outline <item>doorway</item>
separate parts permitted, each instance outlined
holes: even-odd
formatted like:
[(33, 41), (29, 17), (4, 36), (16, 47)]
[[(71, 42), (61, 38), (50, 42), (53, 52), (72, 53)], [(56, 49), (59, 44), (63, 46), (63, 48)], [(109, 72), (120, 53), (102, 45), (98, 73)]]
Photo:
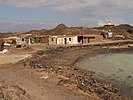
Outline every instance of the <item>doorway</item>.
[(64, 38), (64, 44), (67, 44), (67, 38)]

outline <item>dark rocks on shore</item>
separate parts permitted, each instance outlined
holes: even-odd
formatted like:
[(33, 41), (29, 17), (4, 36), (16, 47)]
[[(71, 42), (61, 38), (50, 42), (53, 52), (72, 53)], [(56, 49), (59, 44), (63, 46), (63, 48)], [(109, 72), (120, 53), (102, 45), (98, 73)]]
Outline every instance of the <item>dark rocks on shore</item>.
[[(126, 98), (124, 98), (120, 95), (119, 94), (118, 90), (110, 84), (102, 83), (93, 78), (93, 76), (95, 73), (95, 72), (83, 70), (75, 67), (73, 65), (74, 62), (78, 60), (78, 57), (84, 56), (84, 55), (88, 54), (91, 56), (98, 54), (114, 52), (119, 52), (128, 49), (112, 49), (95, 47), (85, 46), (74, 46), (72, 47), (61, 47), (54, 49), (49, 49), (45, 51), (45, 54), (47, 54), (47, 56), (42, 56), (44, 55), (38, 56), (34, 55), (33, 57), (28, 60), (27, 59), (29, 65), (33, 68), (37, 69), (38, 68), (43, 68), (45, 72), (53, 73), (57, 75), (61, 75), (65, 77), (67, 77), (67, 81), (66, 79), (61, 79), (58, 83), (58, 85), (69, 84), (73, 83), (74, 84), (78, 86), (76, 87), (87, 93), (94, 93), (96, 94), (104, 100), (130, 100)], [(81, 56), (79, 56), (76, 58), (69, 59), (72, 60), (73, 63), (69, 65), (62, 64), (62, 54), (64, 54), (67, 52), (71, 52), (70, 51), (74, 52), (79, 51), (80, 54), (81, 52)], [(68, 54), (67, 56), (70, 56), (69, 53)], [(60, 60), (58, 61), (58, 63), (56, 59)]]

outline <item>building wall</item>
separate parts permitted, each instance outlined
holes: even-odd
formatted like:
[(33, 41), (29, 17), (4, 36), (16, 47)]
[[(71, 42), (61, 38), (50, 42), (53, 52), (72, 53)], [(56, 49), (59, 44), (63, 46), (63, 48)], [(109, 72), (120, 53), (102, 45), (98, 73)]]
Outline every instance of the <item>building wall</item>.
[(2, 40), (0, 40), (0, 50), (1, 52), (4, 48), (4, 41)]
[(50, 37), (49, 40), (49, 44), (53, 45), (57, 44), (57, 37)]
[[(78, 36), (58, 36), (60, 37), (57, 36), (55, 37), (50, 37), (49, 40), (49, 44), (55, 45), (59, 45), (72, 44), (79, 44), (78, 40)], [(102, 42), (103, 40), (103, 36), (99, 35), (95, 35), (97, 36), (87, 36), (83, 37), (83, 44), (91, 43), (96, 42)]]
[(57, 39), (57, 43), (58, 45), (63, 44), (64, 44), (64, 40), (63, 42), (64, 38), (58, 37)]
[(63, 44), (77, 44), (78, 42), (77, 36), (72, 36), (70, 37), (64, 37), (63, 40)]
[(107, 37), (109, 38), (113, 38), (113, 33), (112, 32), (108, 32)]
[(78, 36), (75, 36), (72, 41), (73, 44), (78, 44)]
[(98, 35), (96, 36), (95, 37), (95, 38), (90, 39), (90, 43), (95, 42), (102, 42), (103, 40), (103, 36)]
[[(25, 43), (25, 38), (17, 38), (16, 41), (17, 44), (20, 44)], [(23, 42), (23, 40), (24, 40), (24, 41)]]
[(65, 35), (65, 37), (63, 36), (61, 37), (50, 37), (49, 40), (49, 44), (54, 44), (52, 45), (56, 44), (59, 45), (72, 44), (77, 44), (78, 42), (77, 36), (66, 37)]
[(83, 44), (86, 44), (90, 42), (90, 41), (89, 37), (83, 37)]
[(49, 43), (49, 37), (42, 37), (42, 43)]

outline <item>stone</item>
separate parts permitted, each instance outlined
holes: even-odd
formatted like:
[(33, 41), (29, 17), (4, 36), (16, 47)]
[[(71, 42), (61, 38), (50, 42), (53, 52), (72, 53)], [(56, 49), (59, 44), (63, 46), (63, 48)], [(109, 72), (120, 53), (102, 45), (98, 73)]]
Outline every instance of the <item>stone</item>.
[(4, 97), (4, 93), (2, 92), (0, 92), (0, 99), (3, 99)]

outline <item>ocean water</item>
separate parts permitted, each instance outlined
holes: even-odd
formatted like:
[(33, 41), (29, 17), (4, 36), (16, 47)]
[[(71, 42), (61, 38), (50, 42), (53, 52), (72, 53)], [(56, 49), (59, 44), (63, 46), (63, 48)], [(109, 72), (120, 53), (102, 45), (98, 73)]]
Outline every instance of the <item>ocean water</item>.
[(133, 98), (133, 53), (128, 53), (124, 52), (124, 53), (105, 54), (94, 56), (93, 57), (87, 56), (84, 57), (77, 62), (76, 61), (75, 66), (80, 68), (83, 69), (96, 72), (97, 73), (93, 76), (98, 79), (106, 82), (111, 83), (116, 87), (118, 87), (122, 94), (130, 97)]

